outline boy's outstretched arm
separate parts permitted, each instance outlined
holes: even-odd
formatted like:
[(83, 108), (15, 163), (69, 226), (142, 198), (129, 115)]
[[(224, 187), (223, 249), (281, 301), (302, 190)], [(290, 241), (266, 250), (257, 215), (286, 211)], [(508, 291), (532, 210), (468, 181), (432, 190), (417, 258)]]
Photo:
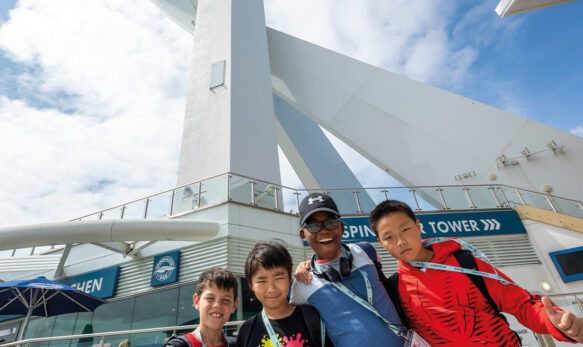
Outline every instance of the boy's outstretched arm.
[(579, 343), (583, 343), (583, 321), (572, 313), (565, 311), (559, 311), (554, 308), (551, 302), (547, 296), (543, 296), (542, 301), (550, 320), (554, 326), (566, 336), (571, 339)]
[(309, 273), (310, 267), (310, 261), (304, 261), (299, 264), (294, 274), (296, 281), (302, 282), (307, 285), (311, 283), (312, 276), (310, 272)]

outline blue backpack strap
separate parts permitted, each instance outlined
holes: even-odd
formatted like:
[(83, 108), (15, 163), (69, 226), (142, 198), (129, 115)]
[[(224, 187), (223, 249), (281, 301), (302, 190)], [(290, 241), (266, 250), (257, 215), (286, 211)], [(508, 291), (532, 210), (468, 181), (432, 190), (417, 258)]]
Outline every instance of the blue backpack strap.
[(398, 285), (398, 281), (399, 277), (397, 271), (383, 281), (384, 286), (386, 291), (394, 305), (396, 311), (405, 327), (409, 329), (410, 327), (406, 316), (403, 308), (399, 293)]

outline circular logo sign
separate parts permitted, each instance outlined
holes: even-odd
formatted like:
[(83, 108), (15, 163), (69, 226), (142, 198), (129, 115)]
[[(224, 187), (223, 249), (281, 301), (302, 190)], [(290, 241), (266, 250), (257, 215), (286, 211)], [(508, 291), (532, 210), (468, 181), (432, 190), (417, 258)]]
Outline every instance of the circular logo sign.
[(169, 256), (164, 256), (157, 262), (155, 266), (154, 273), (155, 278), (159, 281), (164, 281), (168, 279), (174, 272), (176, 268), (175, 262), (173, 258)]

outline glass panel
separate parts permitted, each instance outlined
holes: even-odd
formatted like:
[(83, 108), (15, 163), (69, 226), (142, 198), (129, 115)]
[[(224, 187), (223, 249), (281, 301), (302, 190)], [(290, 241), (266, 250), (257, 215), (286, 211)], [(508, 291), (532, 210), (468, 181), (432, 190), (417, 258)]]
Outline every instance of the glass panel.
[(360, 203), (361, 211), (364, 213), (369, 213), (375, 208), (377, 204), (373, 198), (370, 194), (373, 191), (362, 189), (357, 189), (358, 202)]
[(32, 248), (18, 248), (20, 249), (16, 249), (14, 256), (17, 257), (29, 256), (31, 254)]
[(196, 289), (196, 285), (188, 285), (179, 288), (180, 290), (178, 301), (177, 325), (188, 325), (197, 324), (199, 315), (197, 310), (193, 306), (193, 295)]
[(101, 220), (105, 220), (120, 219), (121, 217), (121, 208), (115, 208), (107, 210), (106, 210), (102, 212), (103, 214), (101, 218)]
[(274, 185), (255, 181), (253, 187), (254, 185), (254, 196), (255, 204), (258, 206), (270, 209), (275, 209), (275, 204), (276, 186)]
[(514, 208), (514, 207), (523, 205), (520, 199), (520, 198), (516, 192), (516, 189), (508, 187), (502, 186), (501, 187), (501, 191), (508, 201), (509, 206), (505, 206), (507, 207)]
[(279, 192), (281, 196), (281, 198), (283, 205), (281, 208), (282, 211), (290, 213), (298, 213), (298, 204), (296, 199), (297, 193), (298, 192), (294, 189), (286, 188), (282, 188)]
[[(73, 333), (77, 318), (78, 313), (72, 313), (70, 314), (65, 314), (57, 316), (55, 322), (51, 337), (52, 336), (57, 336), (72, 335)], [(65, 340), (63, 341), (52, 341), (48, 344), (51, 346), (65, 347), (69, 346), (69, 340)]]
[(89, 220), (99, 220), (99, 216), (100, 214), (99, 212), (79, 219), (80, 220), (88, 221)]
[(500, 186), (493, 186), (493, 191), (498, 199), (498, 200), (500, 203), (501, 207), (506, 208), (510, 207), (509, 204), (506, 200), (506, 198), (502, 191), (502, 187)]
[(359, 212), (358, 206), (355, 195), (355, 191), (351, 190), (329, 190), (327, 195), (331, 196), (336, 203), (340, 213), (343, 215), (348, 214), (346, 215), (353, 214), (358, 214)]
[(206, 180), (201, 183), (201, 202), (200, 207), (204, 207), (216, 204), (223, 202), (227, 200), (226, 183), (227, 175), (222, 175), (217, 177)]
[(445, 208), (440, 194), (438, 188), (434, 187), (428, 188), (416, 188), (415, 193), (419, 204), (422, 211), (427, 211), (444, 210)]
[(0, 258), (4, 258), (11, 257), (12, 255), (13, 250), (11, 248), (10, 250), (6, 250), (0, 251)]
[(51, 246), (38, 246), (34, 248), (34, 254), (37, 255), (38, 255), (47, 251), (51, 250)]
[(243, 319), (245, 320), (251, 317), (256, 314), (262, 310), (262, 306), (261, 304), (254, 295), (249, 287), (246, 279), (242, 278), (241, 282), (242, 286), (242, 298), (239, 299), (244, 301), (242, 304), (243, 308)]
[(123, 219), (142, 219), (144, 218), (145, 206), (145, 200), (140, 200), (132, 203), (128, 204), (125, 205), (124, 215)]
[(559, 198), (554, 198), (553, 196), (552, 200), (556, 207), (557, 212), (568, 215), (580, 218), (583, 218), (583, 209), (579, 203), (572, 201)]
[(410, 189), (405, 187), (401, 188), (399, 187), (395, 187), (397, 188), (391, 188), (387, 189), (388, 191), (386, 192), (388, 199), (401, 201), (407, 204), (408, 204), (414, 211), (417, 207), (414, 200), (412, 195)]
[(172, 199), (172, 191), (168, 192), (151, 197), (148, 204), (147, 219), (159, 219), (166, 218), (170, 214), (170, 210)]
[[(388, 193), (388, 189), (382, 189), (380, 188), (372, 189), (368, 188), (370, 189), (364, 189), (368, 195), (372, 200), (375, 206), (384, 201), (387, 200)], [(365, 211), (368, 213), (373, 209)], [(387, 193), (387, 195), (384, 194)]]
[[(157, 327), (174, 326), (176, 324), (178, 304), (179, 288), (173, 289), (137, 297), (133, 318), (132, 329), (143, 329)], [(155, 332), (131, 335), (130, 338), (132, 345), (156, 344), (160, 345), (164, 343), (167, 337), (171, 335), (172, 331), (167, 332)]]
[(251, 187), (250, 183), (251, 181), (247, 178), (242, 177), (235, 175), (231, 175), (229, 179), (229, 198), (233, 201), (244, 203), (246, 204), (250, 204), (252, 200), (251, 195)]
[[(95, 310), (92, 323), (94, 332), (103, 332), (125, 330), (129, 330), (131, 327), (131, 322), (134, 309), (135, 298), (127, 299), (102, 305)], [(115, 346), (128, 337), (128, 335), (120, 335), (118, 336), (114, 336), (106, 339), (107, 342)]]
[(466, 186), (468, 192), (474, 205), (477, 208), (483, 209), (490, 208), (499, 208), (500, 206), (496, 201), (489, 186)]
[(464, 209), (470, 209), (470, 204), (467, 198), (467, 196), (463, 187), (442, 187), (442, 192), (447, 205), (449, 209), (455, 210)]
[[(78, 314), (73, 333), (74, 335), (85, 334), (90, 334), (94, 332), (92, 322), (93, 312), (82, 312)], [(80, 347), (91, 347), (94, 342), (94, 338), (81, 338), (74, 341), (75, 343), (71, 346)], [(99, 339), (95, 338), (96, 344)]]
[(519, 190), (526, 204), (527, 205), (538, 208), (547, 210), (552, 211), (552, 207), (547, 199), (545, 194), (541, 194), (527, 191)]
[(191, 211), (197, 208), (198, 200), (198, 183), (196, 183), (185, 187), (179, 188), (175, 190), (174, 199), (174, 203), (173, 208), (172, 215), (176, 215), (187, 211)]
[[(42, 318), (31, 320), (25, 334), (25, 339), (39, 337), (50, 337), (51, 335), (56, 317), (50, 317), (48, 318)], [(28, 346), (32, 347), (39, 346), (37, 347), (46, 346), (46, 343), (32, 343)]]

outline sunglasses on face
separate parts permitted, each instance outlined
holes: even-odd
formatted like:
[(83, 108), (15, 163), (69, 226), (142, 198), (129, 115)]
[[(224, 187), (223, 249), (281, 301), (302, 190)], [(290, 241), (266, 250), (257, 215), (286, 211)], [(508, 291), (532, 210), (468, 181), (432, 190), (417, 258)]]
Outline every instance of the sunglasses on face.
[(321, 227), (323, 226), (328, 230), (332, 230), (338, 227), (339, 223), (339, 219), (337, 218), (330, 218), (322, 222), (317, 222), (305, 223), (303, 227), (305, 229), (309, 232), (312, 233), (316, 233), (320, 231), (321, 231)]

